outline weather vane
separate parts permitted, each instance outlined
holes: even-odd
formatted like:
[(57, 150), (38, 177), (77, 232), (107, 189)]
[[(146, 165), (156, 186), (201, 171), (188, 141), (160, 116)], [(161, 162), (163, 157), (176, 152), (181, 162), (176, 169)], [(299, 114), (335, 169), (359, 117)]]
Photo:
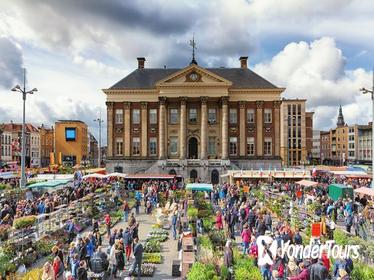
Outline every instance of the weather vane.
[(191, 64), (196, 64), (197, 66), (197, 63), (195, 59), (195, 50), (196, 48), (197, 50), (195, 41), (194, 39), (194, 35), (192, 40), (190, 40), (190, 45), (192, 48), (192, 59)]

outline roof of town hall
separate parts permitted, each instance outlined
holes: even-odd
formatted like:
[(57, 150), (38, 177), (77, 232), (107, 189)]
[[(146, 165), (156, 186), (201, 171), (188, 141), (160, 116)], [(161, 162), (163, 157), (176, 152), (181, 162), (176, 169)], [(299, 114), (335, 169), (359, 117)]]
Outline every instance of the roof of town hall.
[[(150, 89), (155, 88), (155, 84), (159, 81), (181, 70), (183, 68), (145, 68), (141, 69), (137, 69), (109, 88), (112, 89)], [(280, 89), (248, 68), (204, 68), (207, 70), (232, 82), (231, 88), (238, 89)]]

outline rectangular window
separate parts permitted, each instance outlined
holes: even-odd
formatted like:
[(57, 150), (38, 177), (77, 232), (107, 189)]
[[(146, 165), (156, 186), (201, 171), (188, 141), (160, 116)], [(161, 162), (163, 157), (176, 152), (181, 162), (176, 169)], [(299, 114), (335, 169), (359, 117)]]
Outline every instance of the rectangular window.
[(264, 143), (264, 155), (267, 156), (271, 156), (272, 154), (272, 138), (265, 138)]
[(216, 110), (215, 108), (212, 108), (208, 109), (208, 120), (209, 124), (215, 124), (217, 121)]
[(123, 138), (116, 138), (115, 143), (115, 152), (117, 156), (119, 156), (123, 154)]
[(254, 123), (254, 117), (255, 119), (254, 114), (255, 114), (254, 109), (248, 109), (247, 112), (247, 123)]
[(177, 124), (178, 122), (178, 109), (170, 109), (170, 117), (169, 119), (171, 124)]
[(196, 123), (197, 121), (197, 109), (195, 108), (190, 108), (189, 111), (189, 122), (192, 123)]
[(170, 137), (170, 154), (174, 155), (177, 154), (178, 148), (178, 137)]
[(272, 121), (272, 109), (265, 109), (264, 112), (264, 122), (267, 123), (271, 123)]
[(237, 155), (237, 137), (230, 137), (229, 147), (229, 151), (230, 155), (235, 155), (233, 156)]
[(140, 109), (133, 109), (132, 112), (132, 123), (135, 124), (140, 124)]
[(155, 137), (151, 137), (149, 140), (149, 154), (150, 156), (154, 156), (157, 155), (157, 138)]
[(229, 111), (229, 120), (230, 124), (236, 124), (237, 122), (237, 109), (231, 108)]
[(252, 156), (255, 155), (255, 142), (254, 137), (248, 137), (247, 140), (247, 154), (248, 156)]
[(115, 123), (118, 124), (123, 124), (123, 109), (116, 109), (115, 112)]
[(208, 154), (211, 155), (215, 156), (216, 154), (216, 137), (208, 137)]
[(157, 109), (150, 109), (149, 112), (149, 123), (152, 124), (157, 124)]
[(138, 137), (133, 137), (132, 142), (132, 155), (140, 155), (140, 138)]

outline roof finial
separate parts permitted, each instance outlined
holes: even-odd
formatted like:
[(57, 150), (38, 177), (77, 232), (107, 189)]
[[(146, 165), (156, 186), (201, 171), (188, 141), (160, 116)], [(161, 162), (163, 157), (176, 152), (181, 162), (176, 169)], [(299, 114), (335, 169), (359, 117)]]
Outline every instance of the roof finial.
[(194, 35), (193, 34), (193, 39), (191, 40), (190, 41), (190, 45), (192, 48), (192, 60), (190, 64), (190, 65), (192, 64), (196, 64), (197, 66), (197, 63), (195, 59), (195, 54), (196, 44), (194, 40)]
[(342, 108), (341, 103), (339, 107), (339, 112), (337, 122), (337, 127), (341, 127), (345, 125), (344, 117), (342, 112)]

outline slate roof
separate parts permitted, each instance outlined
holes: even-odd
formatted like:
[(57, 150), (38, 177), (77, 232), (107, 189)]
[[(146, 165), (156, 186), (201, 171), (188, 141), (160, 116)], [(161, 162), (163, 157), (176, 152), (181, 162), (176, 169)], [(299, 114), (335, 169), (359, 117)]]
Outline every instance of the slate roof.
[[(143, 69), (137, 69), (111, 87), (109, 89), (150, 89), (154, 88), (156, 83), (172, 74), (181, 70), (182, 69), (170, 68), (145, 68)], [(237, 68), (207, 68), (205, 69), (232, 82), (232, 88), (241, 89), (276, 89), (279, 88), (249, 69)]]

